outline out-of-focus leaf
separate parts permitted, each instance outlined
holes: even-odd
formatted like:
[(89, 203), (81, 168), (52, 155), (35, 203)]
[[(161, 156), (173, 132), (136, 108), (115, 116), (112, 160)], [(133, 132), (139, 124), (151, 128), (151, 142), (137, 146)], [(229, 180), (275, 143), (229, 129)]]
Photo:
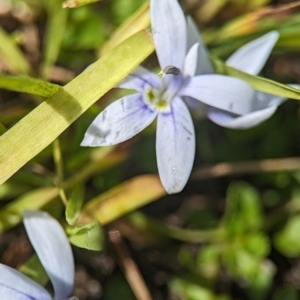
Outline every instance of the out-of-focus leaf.
[(120, 24), (124, 22), (134, 14), (136, 10), (137, 10), (148, 0), (114, 0), (112, 3), (111, 9), (113, 14), (114, 14), (114, 19), (116, 23)]
[(102, 0), (67, 0), (63, 2), (62, 7), (65, 8), (74, 8), (93, 3), (101, 1)]
[(61, 87), (55, 84), (54, 84), (37, 79), (29, 77), (19, 76), (15, 76), (0, 74), (0, 88), (1, 88), (13, 91), (21, 92), (43, 97), (50, 97), (56, 93)]
[(298, 100), (300, 100), (300, 90), (289, 86), (263, 77), (251, 75), (231, 67), (227, 65), (223, 62), (218, 59), (212, 59), (216, 69), (216, 72), (234, 77), (239, 78), (246, 81), (256, 89), (264, 92)]
[(111, 36), (109, 40), (101, 47), (101, 55), (103, 55), (112, 49), (126, 39), (140, 30), (141, 30), (148, 27), (150, 23), (149, 2), (147, 2), (139, 8), (133, 15), (124, 22), (121, 26), (117, 28)]
[(254, 256), (258, 258), (262, 258), (265, 257), (269, 254), (270, 250), (270, 244), (269, 240), (267, 236), (260, 232), (258, 232), (254, 234), (247, 234), (247, 236), (244, 240), (243, 244), (246, 250)]
[[(267, 295), (272, 284), (274, 276), (276, 272), (276, 268), (272, 261), (268, 260), (264, 260), (260, 265), (257, 274), (251, 280), (249, 286), (247, 290), (247, 293), (250, 299), (251, 300), (262, 300), (266, 299), (266, 295)], [(284, 299), (288, 299), (286, 298), (281, 298)]]
[(45, 286), (49, 279), (37, 255), (35, 254), (31, 256), (31, 257), (27, 262), (20, 267), (19, 271), (36, 282), (43, 286)]
[(241, 183), (235, 183), (230, 185), (227, 192), (227, 196), (226, 209), (223, 224), (231, 234), (241, 234), (247, 230), (254, 230), (259, 228), (262, 224), (263, 219), (261, 206), (259, 196), (256, 190), (248, 184), (240, 182)]
[(290, 218), (284, 228), (275, 235), (274, 240), (274, 245), (278, 251), (279, 251), (284, 255), (290, 257), (296, 257), (300, 255), (300, 240), (299, 236), (300, 230), (300, 216), (297, 216)]
[(154, 49), (152, 41), (149, 35), (145, 30), (136, 34), (115, 48), (110, 52), (92, 65), (63, 88), (46, 101), (41, 104), (9, 130), (0, 137), (0, 184), (6, 180), (27, 162), (47, 146), (101, 96), (113, 87), (149, 55)]
[(25, 184), (10, 182), (5, 182), (4, 184), (0, 185), (0, 200), (5, 200), (8, 198), (12, 198), (25, 192), (29, 190), (30, 188), (31, 187)]
[(220, 257), (220, 250), (218, 246), (216, 245), (207, 245), (209, 246), (204, 246), (198, 253), (196, 259), (197, 271), (204, 277), (211, 280), (216, 279), (220, 272), (220, 270), (221, 266), (219, 261)]
[(42, 77), (47, 79), (49, 76), (52, 68), (57, 59), (61, 46), (65, 33), (68, 11), (63, 9), (61, 4), (61, 0), (53, 0), (50, 2), (45, 2), (48, 4), (46, 5), (48, 12), (48, 17), (46, 26), (46, 30), (44, 42), (45, 47), (43, 60), (42, 67)]
[(1, 122), (0, 124), (0, 135), (1, 135), (5, 132), (6, 132), (7, 129), (6, 128)]
[(210, 289), (190, 281), (178, 278), (174, 278), (170, 280), (169, 284), (170, 290), (172, 295), (181, 299), (196, 300), (230, 300), (230, 298), (224, 295), (219, 295), (221, 296), (214, 295)]
[(17, 198), (12, 202), (7, 205), (0, 210), (0, 232), (2, 232), (13, 227), (21, 222), (23, 218), (23, 211), (26, 209), (31, 209), (35, 210), (39, 209), (47, 204), (51, 200), (57, 196), (58, 192), (57, 188), (46, 187), (48, 188), (40, 188), (29, 192)]
[(197, 17), (203, 22), (207, 22), (211, 20), (228, 2), (228, 0), (211, 0), (203, 3), (197, 13)]
[(75, 224), (80, 214), (84, 199), (84, 189), (83, 185), (78, 185), (74, 187), (73, 186), (72, 194), (68, 198), (68, 202), (65, 213), (67, 222), (71, 225)]
[(74, 245), (78, 247), (83, 248), (90, 250), (96, 251), (100, 251), (103, 249), (104, 235), (101, 227), (98, 222), (94, 222), (81, 226), (79, 226), (71, 228), (67, 228), (67, 230), (69, 237), (70, 242)]
[(298, 292), (295, 287), (289, 286), (283, 286), (285, 287), (281, 287), (276, 290), (273, 297), (272, 296), (272, 300), (298, 300), (299, 298)]
[(11, 70), (12, 72), (22, 74), (26, 74), (30, 73), (30, 69), (31, 69), (30, 65), (25, 57), (18, 47), (13, 39), (0, 27), (0, 55), (5, 61), (5, 62)]
[(78, 223), (82, 222), (86, 223), (94, 219), (98, 220), (103, 225), (108, 223), (136, 209), (160, 198), (166, 194), (165, 190), (162, 186), (158, 176), (154, 175), (141, 175), (129, 180), (98, 196), (91, 200), (84, 206), (80, 217)]

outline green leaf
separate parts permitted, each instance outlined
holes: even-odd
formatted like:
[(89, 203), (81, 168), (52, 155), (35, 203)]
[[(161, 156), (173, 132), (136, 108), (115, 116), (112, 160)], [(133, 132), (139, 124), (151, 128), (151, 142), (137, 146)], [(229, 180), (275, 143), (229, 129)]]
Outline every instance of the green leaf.
[[(274, 276), (276, 272), (276, 268), (272, 261), (268, 260), (264, 260), (266, 261), (261, 262), (258, 269), (256, 274), (252, 279), (249, 284), (249, 286), (247, 290), (248, 297), (252, 300), (262, 300), (266, 299), (266, 295), (267, 295), (272, 285)], [(286, 298), (281, 298), (284, 299), (288, 299)]]
[(100, 223), (94, 222), (89, 224), (88, 224), (71, 228), (68, 228), (67, 231), (69, 235), (69, 239), (72, 244), (78, 247), (83, 248), (90, 250), (97, 251), (101, 251), (103, 248), (104, 239), (104, 235), (102, 229), (99, 224)]
[(20, 267), (19, 271), (39, 284), (43, 286), (45, 286), (49, 279), (46, 272), (37, 255), (35, 254), (31, 256), (31, 257), (27, 262)]
[(93, 3), (101, 1), (102, 0), (67, 0), (63, 2), (62, 7), (65, 8), (74, 8)]
[(83, 185), (78, 185), (74, 187), (71, 196), (67, 199), (69, 200), (66, 209), (66, 218), (67, 222), (71, 225), (75, 224), (80, 214), (84, 199), (84, 189)]
[(82, 211), (79, 221), (81, 223), (86, 223), (96, 219), (101, 224), (107, 224), (120, 217), (146, 204), (159, 199), (166, 194), (157, 175), (140, 175), (129, 180), (99, 195), (93, 199), (87, 202)]
[(296, 257), (300, 255), (300, 240), (299, 236), (300, 228), (300, 216), (295, 216), (288, 220), (287, 224), (285, 225), (283, 229), (276, 234), (274, 238), (274, 245), (276, 249), (284, 255), (290, 257)]
[(239, 78), (246, 81), (256, 89), (260, 91), (273, 94), (284, 97), (293, 99), (300, 100), (300, 90), (278, 82), (262, 77), (252, 75), (236, 69), (227, 65), (219, 59), (212, 59), (217, 73), (228, 75), (234, 77)]
[(171, 294), (175, 296), (174, 298), (184, 299), (189, 300), (229, 300), (229, 298), (223, 295), (224, 296), (218, 296), (214, 295), (210, 289), (206, 287), (204, 287), (199, 284), (184, 279), (178, 278), (174, 278), (170, 280), (169, 285), (171, 293)]
[(8, 229), (13, 227), (21, 222), (23, 218), (23, 211), (26, 209), (39, 209), (44, 206), (50, 201), (58, 195), (57, 188), (46, 187), (48, 188), (40, 188), (29, 192), (17, 198), (1, 209), (0, 214), (0, 233)]
[(27, 162), (31, 159), (46, 147), (95, 102), (103, 95), (113, 87), (146, 58), (154, 49), (152, 41), (147, 31), (141, 31), (131, 37), (115, 48), (110, 52), (92, 65), (60, 90), (50, 98), (41, 104), (9, 130), (0, 137), (0, 184), (4, 182)]
[(45, 39), (43, 44), (45, 45), (44, 56), (42, 66), (42, 76), (47, 79), (50, 75), (51, 69), (56, 61), (65, 35), (66, 25), (67, 21), (68, 11), (63, 9), (61, 4), (61, 0), (53, 0), (50, 2), (46, 2), (46, 6), (48, 10), (48, 17), (46, 27)]
[(37, 79), (29, 77), (21, 76), (15, 76), (0, 74), (0, 88), (6, 89), (8, 90), (26, 93), (47, 98), (50, 97), (56, 93), (61, 87), (55, 84), (50, 83)]
[(120, 26), (115, 30), (109, 39), (101, 48), (101, 55), (105, 54), (123, 41), (140, 30), (147, 28), (150, 24), (149, 2), (146, 2), (134, 13)]
[(23, 54), (9, 34), (7, 34), (0, 26), (0, 55), (5, 61), (8, 66), (13, 72), (22, 74), (26, 74), (30, 73), (30, 68), (31, 68), (27, 60), (24, 56)]
[(254, 188), (249, 185), (245, 183), (239, 182), (230, 185), (227, 192), (227, 196), (226, 209), (223, 224), (228, 230), (232, 234), (243, 234), (247, 230), (254, 230), (258, 228), (262, 225), (263, 218), (262, 211), (259, 194)]

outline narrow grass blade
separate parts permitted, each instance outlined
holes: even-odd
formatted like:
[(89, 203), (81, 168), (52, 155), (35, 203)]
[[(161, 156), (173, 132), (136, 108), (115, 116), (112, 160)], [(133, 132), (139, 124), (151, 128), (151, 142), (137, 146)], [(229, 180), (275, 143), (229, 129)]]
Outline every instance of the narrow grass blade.
[(0, 88), (6, 89), (8, 90), (26, 93), (47, 98), (50, 97), (56, 93), (61, 87), (55, 84), (50, 83), (37, 79), (29, 77), (21, 76), (16, 76), (0, 74)]

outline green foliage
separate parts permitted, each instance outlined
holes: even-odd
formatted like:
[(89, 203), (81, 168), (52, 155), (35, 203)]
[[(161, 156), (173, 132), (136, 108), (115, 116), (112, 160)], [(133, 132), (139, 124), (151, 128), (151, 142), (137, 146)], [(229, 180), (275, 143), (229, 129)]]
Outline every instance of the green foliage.
[[(157, 299), (218, 300), (298, 300), (299, 282), (293, 282), (299, 271), (296, 263), (300, 256), (300, 219), (299, 172), (285, 172), (289, 168), (284, 159), (299, 155), (299, 142), (297, 138), (299, 127), (298, 102), (286, 101), (272, 118), (253, 129), (240, 131), (223, 129), (203, 119), (203, 112), (194, 113), (198, 147), (195, 162), (195, 169), (205, 163), (227, 162), (229, 176), (218, 179), (218, 166), (209, 166), (208, 178), (200, 182), (192, 175), (186, 189), (180, 195), (166, 196), (158, 178), (155, 153), (155, 123), (147, 128), (141, 135), (119, 146), (86, 149), (79, 146), (87, 127), (100, 111), (124, 93), (112, 88), (132, 70), (149, 56), (154, 49), (151, 37), (146, 31), (137, 32), (149, 26), (149, 2), (144, 0), (116, 0), (110, 1), (80, 0), (76, 1), (2, 0), (12, 6), (12, 13), (24, 9), (27, 20), (14, 16), (13, 26), (6, 26), (6, 15), (0, 29), (0, 183), (0, 230), (4, 241), (17, 233), (25, 209), (43, 209), (48, 211), (64, 224), (77, 259), (103, 284), (103, 299), (135, 299), (126, 278), (115, 270), (102, 274), (100, 260), (89, 260), (89, 250), (109, 252), (111, 247), (106, 247), (105, 232), (113, 227), (126, 237), (132, 257), (155, 298), (159, 289)], [(277, 30), (281, 33), (275, 51), (261, 76), (252, 76), (225, 65), (218, 57), (212, 59), (218, 73), (241, 78), (258, 90), (300, 100), (300, 91), (280, 82), (298, 82), (298, 64), (300, 15), (287, 7), (277, 9), (271, 5), (266, 11), (264, 6), (269, 0), (245, 1), (211, 0), (196, 8), (188, 6), (186, 10), (196, 15), (211, 54), (225, 57), (245, 43), (270, 30)], [(49, 279), (35, 254), (19, 270), (44, 286)], [(26, 44), (28, 27), (37, 29), (39, 57), (33, 60)], [(264, 168), (265, 158), (276, 158), (272, 166), (278, 172), (268, 173)], [(155, 61), (152, 57), (144, 64), (157, 72)], [(136, 210), (163, 197), (166, 198), (148, 206), (141, 212)], [(299, 160), (295, 157), (292, 169), (300, 168)], [(251, 173), (254, 165), (258, 165), (257, 174)], [(0, 244), (4, 260), (8, 255)], [(262, 7), (250, 12), (250, 7)], [(230, 3), (230, 14), (226, 5)], [(113, 223), (112, 227), (101, 227)], [(71, 9), (74, 5), (83, 7)], [(63, 86), (51, 82), (60, 82)]]
[(300, 227), (300, 216), (296, 216), (291, 218), (290, 218), (285, 226), (275, 235), (274, 240), (274, 244), (277, 249), (286, 256), (291, 257), (298, 257), (300, 254), (300, 241), (299, 237)]
[(96, 251), (100, 251), (103, 249), (103, 245), (104, 239), (102, 228), (100, 227), (99, 223), (95, 222), (81, 226), (71, 227), (67, 229), (67, 231), (69, 235), (69, 239), (72, 244), (78, 247), (83, 248), (90, 250)]

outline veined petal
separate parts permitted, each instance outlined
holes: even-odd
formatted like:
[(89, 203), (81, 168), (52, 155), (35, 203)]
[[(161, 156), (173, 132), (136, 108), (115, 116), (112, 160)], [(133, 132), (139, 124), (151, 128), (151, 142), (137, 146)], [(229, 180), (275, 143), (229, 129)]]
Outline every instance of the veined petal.
[(136, 94), (128, 95), (112, 103), (103, 111), (99, 114), (89, 127), (81, 144), (81, 146), (88, 146), (92, 147), (99, 146), (107, 146), (119, 143), (129, 139), (141, 131), (151, 123), (152, 123), (158, 113), (149, 108), (143, 100), (143, 95), (139, 93)]
[(207, 114), (208, 118), (215, 123), (223, 127), (234, 129), (247, 129), (256, 126), (271, 117), (275, 112), (278, 106), (269, 107), (241, 116), (234, 116), (227, 112), (217, 109), (213, 108), (209, 108)]
[(198, 52), (198, 57), (197, 66), (195, 74), (199, 75), (200, 74), (211, 74), (215, 73), (213, 67), (211, 63), (207, 49), (205, 45), (198, 29), (195, 23), (191, 17), (189, 17), (191, 16), (187, 17), (187, 50), (189, 50), (195, 43), (199, 43)]
[(229, 65), (235, 68), (254, 75), (258, 74), (262, 68), (265, 64), (271, 52), (279, 37), (279, 33), (276, 31), (272, 31), (250, 42), (238, 49), (235, 53), (230, 56), (226, 62)]
[(64, 299), (70, 296), (73, 288), (75, 271), (74, 270), (74, 262), (71, 247), (64, 231), (58, 221), (45, 212), (37, 211), (24, 211), (24, 224), (29, 238), (32, 244), (54, 287), (55, 295), (54, 299)]
[(198, 58), (198, 53), (199, 43), (197, 43), (193, 45), (188, 52), (185, 58), (183, 72), (184, 77), (193, 77), (196, 73)]
[(48, 292), (41, 286), (21, 273), (14, 269), (4, 265), (0, 263), (0, 299), (3, 300), (51, 300), (52, 298)]
[(179, 98), (174, 98), (171, 104), (171, 113), (159, 113), (157, 125), (156, 148), (157, 161), (159, 174), (162, 184), (168, 193), (176, 193), (181, 191), (184, 187), (189, 177), (193, 164), (195, 152), (195, 137), (194, 128), (190, 114), (184, 102)]
[(151, 22), (153, 37), (160, 66), (162, 70), (166, 67), (170, 65), (176, 66), (177, 68), (182, 69), (186, 52), (186, 21), (182, 10), (177, 0), (151, 0), (150, 5)]
[(242, 80), (224, 75), (201, 75), (192, 78), (183, 86), (179, 95), (192, 97), (208, 105), (234, 113), (241, 115), (252, 112), (253, 101), (255, 98), (255, 91), (249, 84)]
[(157, 90), (161, 88), (162, 86), (162, 82), (160, 78), (160, 77), (144, 68), (140, 66), (139, 66), (122, 81), (118, 84), (118, 87), (121, 88), (127, 89), (131, 89), (135, 90), (139, 92), (145, 92), (148, 88), (157, 89)]

